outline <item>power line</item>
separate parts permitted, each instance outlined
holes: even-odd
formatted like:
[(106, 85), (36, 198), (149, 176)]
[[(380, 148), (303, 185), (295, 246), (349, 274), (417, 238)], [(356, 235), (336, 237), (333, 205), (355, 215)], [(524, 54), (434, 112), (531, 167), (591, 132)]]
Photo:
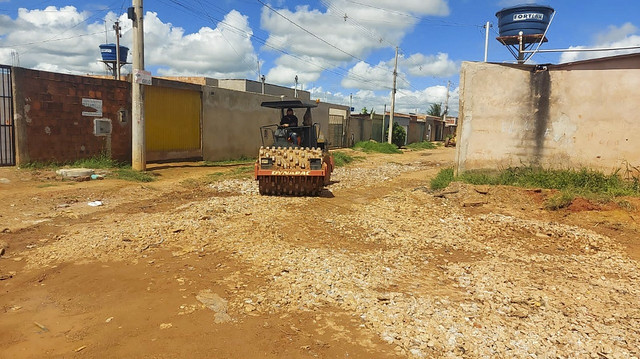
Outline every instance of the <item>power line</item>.
[(420, 20), (431, 22), (437, 22), (442, 24), (436, 26), (468, 27), (483, 27), (475, 24), (466, 24), (453, 22), (437, 19), (430, 19), (405, 12), (390, 9), (376, 6), (360, 2), (353, 0), (344, 0), (344, 1), (358, 5), (367, 7), (406, 17), (408, 17)]
[[(380, 68), (386, 71), (388, 71), (387, 69), (379, 65), (373, 65), (369, 63), (365, 60), (359, 57), (345, 51), (339, 48), (325, 40), (319, 36), (298, 24), (273, 8), (265, 3), (261, 0), (255, 0), (257, 1), (289, 22), (315, 38), (345, 54), (368, 65), (373, 68)], [(351, 73), (347, 70), (347, 76), (355, 77), (361, 81), (369, 83), (373, 82), (373, 80), (370, 80), (358, 75)], [(386, 86), (385, 89), (392, 89), (392, 87)]]
[(255, 0), (263, 5), (295, 26), (308, 34), (324, 43), (333, 48), (353, 58), (361, 61), (366, 62), (366, 61), (350, 53), (345, 51), (330, 43), (314, 33), (308, 30), (292, 20), (282, 14), (261, 0)]
[(385, 39), (379, 34), (371, 30), (363, 25), (358, 21), (352, 17), (348, 15), (347, 11), (341, 9), (327, 0), (321, 0), (321, 3), (326, 6), (328, 10), (333, 9), (336, 13), (335, 17), (339, 16), (338, 14), (344, 13), (344, 15), (339, 17), (344, 19), (345, 22), (350, 21), (348, 22), (355, 23), (355, 26), (367, 34), (372, 39), (381, 43), (386, 42), (390, 46), (395, 48), (396, 44), (393, 44)]
[[(237, 27), (222, 20), (209, 15), (205, 17), (200, 11), (190, 6), (179, 0), (160, 0), (170, 5), (174, 5), (183, 10), (207, 21), (214, 23), (214, 19), (217, 23), (235, 30), (249, 37), (250, 37), (263, 44), (267, 47), (292, 57), (309, 64), (320, 70), (324, 70), (339, 76), (350, 76), (364, 82), (370, 83), (374, 81), (358, 75), (350, 73), (349, 71), (338, 66), (334, 69), (326, 67), (295, 54), (293, 54), (280, 47), (274, 46), (268, 43), (268, 41), (262, 38)], [(225, 10), (213, 5), (214, 9), (216, 7), (221, 14), (225, 14)], [(361, 61), (366, 63), (366, 61), (362, 60)]]
[[(120, 0), (116, 0), (100, 12), (81, 21), (60, 33), (46, 40), (38, 42), (33, 42), (33, 44), (50, 42), (62, 40), (66, 40), (86, 36), (94, 35), (96, 34), (88, 34), (70, 37), (65, 39), (60, 39), (59, 36), (61, 36), (82, 24), (86, 23), (90, 20), (102, 15), (108, 11), (113, 9), (112, 7)], [(16, 47), (25, 46), (23, 45), (13, 45)], [(27, 53), (31, 50), (27, 50), (22, 53)], [(32, 43), (27, 43), (28, 45)], [(102, 32), (97, 33), (103, 33)]]
[[(0, 46), (0, 48), (4, 48), (19, 47), (39, 44), (53, 42), (61, 41), (78, 38), (82, 37), (91, 36), (104, 33), (104, 31), (100, 31), (98, 32), (91, 33), (85, 34), (72, 36), (65, 38), (58, 38), (32, 42), (20, 44), (15, 44)], [(22, 53), (25, 53), (29, 51), (26, 51)]]
[(339, 76), (344, 76), (345, 74), (330, 68), (325, 67), (317, 63), (310, 61), (295, 54), (289, 52), (282, 48), (269, 44), (267, 40), (246, 31), (213, 16), (204, 17), (201, 12), (193, 8), (191, 8), (178, 0), (160, 0), (162, 1), (171, 3), (185, 11), (205, 20), (213, 22), (214, 20), (218, 23), (231, 29), (235, 29), (236, 31), (254, 39), (269, 48), (279, 52), (285, 55), (290, 56), (309, 64), (320, 70), (324, 70)]
[[(243, 56), (241, 56), (233, 45), (226, 37), (222, 31), (220, 31), (220, 34), (225, 41), (231, 48), (238, 57), (239, 58), (241, 58), (243, 62), (251, 68), (253, 66), (248, 64), (246, 58)], [(207, 10), (202, 4), (200, 0), (196, 0), (200, 5), (202, 9), (210, 20), (211, 22), (211, 17), (208, 12)], [(260, 75), (258, 71), (255, 71), (259, 77)]]

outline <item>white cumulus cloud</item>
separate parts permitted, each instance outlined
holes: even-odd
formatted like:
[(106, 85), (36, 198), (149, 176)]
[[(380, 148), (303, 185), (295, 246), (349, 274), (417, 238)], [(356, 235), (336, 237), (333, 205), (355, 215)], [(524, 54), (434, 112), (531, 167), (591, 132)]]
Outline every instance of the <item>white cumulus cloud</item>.
[[(96, 17), (88, 12), (79, 11), (74, 6), (59, 7), (49, 6), (42, 10), (19, 9), (17, 17), (13, 19), (5, 14), (0, 17), (0, 62), (24, 67), (50, 71), (80, 74), (106, 74), (105, 65), (99, 62), (100, 56), (99, 45), (105, 42), (105, 21), (110, 24), (119, 18), (122, 29), (121, 45), (131, 47), (132, 36), (131, 21), (127, 19), (126, 14), (117, 14), (109, 12), (101, 18)], [(157, 13), (147, 11), (144, 22), (145, 36), (145, 67), (158, 66), (158, 75), (198, 75), (225, 78), (241, 78), (250, 76), (256, 71), (257, 57), (250, 39), (252, 33), (247, 17), (232, 9), (216, 28), (203, 27), (196, 33), (186, 34), (183, 29), (161, 20)], [(115, 35), (110, 26), (107, 38), (109, 42), (115, 42)]]
[[(357, 113), (365, 106), (369, 111), (373, 109), (377, 113), (383, 113), (384, 110), (390, 111), (391, 95), (391, 91), (383, 91), (359, 90), (351, 94), (346, 93), (326, 91), (321, 87), (317, 87), (310, 90), (312, 99), (319, 99), (322, 101), (346, 105), (352, 104)], [(427, 113), (431, 104), (441, 104), (444, 110), (447, 99), (447, 87), (439, 85), (416, 90), (401, 89), (397, 91), (396, 98), (395, 111), (402, 113)], [(457, 116), (459, 108), (459, 88), (454, 88), (449, 93), (449, 109), (448, 114)], [(353, 96), (352, 100), (349, 95)]]
[[(598, 48), (612, 48), (625, 47), (640, 46), (640, 32), (637, 26), (630, 23), (626, 23), (620, 26), (609, 26), (607, 30), (600, 33), (596, 34), (594, 43), (589, 46), (573, 46), (569, 49), (581, 49), (597, 47)], [(630, 50), (605, 51), (593, 52), (563, 52), (560, 58), (560, 62), (563, 63), (589, 59), (612, 56), (631, 53), (640, 52), (640, 49)]]
[(444, 53), (439, 53), (436, 55), (426, 55), (418, 53), (419, 54), (414, 54), (407, 58), (402, 58), (401, 65), (407, 68), (407, 72), (411, 75), (416, 76), (423, 76), (446, 77), (453, 76), (459, 72), (459, 65), (448, 58), (448, 54)]
[[(450, 14), (447, 2), (443, 0), (408, 0), (404, 1), (378, 0), (361, 1), (351, 0), (321, 0), (326, 9), (313, 9), (308, 6), (301, 6), (292, 10), (284, 8), (275, 8), (271, 5), (263, 7), (261, 17), (261, 27), (269, 33), (264, 49), (280, 51), (305, 58), (308, 62), (325, 64), (324, 68), (334, 68), (357, 61), (362, 61), (375, 50), (394, 47), (416, 25), (421, 15), (444, 16)], [(308, 63), (298, 61), (285, 64), (279, 63), (278, 73), (294, 73), (309, 68)], [(316, 72), (321, 73), (323, 69), (315, 68)]]
[(247, 17), (232, 9), (216, 28), (202, 27), (197, 33), (185, 34), (183, 29), (162, 21), (156, 13), (147, 13), (145, 20), (145, 64), (161, 67), (158, 71), (160, 75), (167, 76), (187, 75), (192, 76), (207, 76), (217, 78), (243, 78), (251, 76), (256, 71), (257, 59), (250, 37), (252, 33)]

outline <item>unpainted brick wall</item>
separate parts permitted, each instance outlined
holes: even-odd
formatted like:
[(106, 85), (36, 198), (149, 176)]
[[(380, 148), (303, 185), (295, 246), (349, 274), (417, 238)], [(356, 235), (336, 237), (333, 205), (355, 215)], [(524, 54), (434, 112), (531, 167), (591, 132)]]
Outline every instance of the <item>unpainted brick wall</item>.
[[(64, 74), (18, 68), (13, 68), (14, 106), (17, 139), (16, 143), (17, 161), (18, 165), (36, 161), (43, 162), (65, 162), (88, 158), (109, 152), (110, 147), (111, 158), (127, 162), (131, 157), (131, 101), (130, 82)], [(111, 120), (112, 128), (111, 136), (94, 136), (94, 122), (96, 118)], [(102, 100), (102, 115), (98, 117), (92, 116), (83, 116), (83, 112), (95, 111), (82, 105), (82, 99)], [(120, 121), (119, 110), (125, 111), (124, 121)]]

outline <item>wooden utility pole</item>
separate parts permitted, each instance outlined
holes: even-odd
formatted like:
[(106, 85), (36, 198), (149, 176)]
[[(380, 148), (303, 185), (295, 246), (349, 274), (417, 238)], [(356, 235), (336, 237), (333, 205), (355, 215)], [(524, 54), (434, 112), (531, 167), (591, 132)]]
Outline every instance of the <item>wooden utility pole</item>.
[(132, 92), (132, 168), (138, 171), (142, 171), (146, 170), (146, 143), (145, 130), (144, 107), (144, 85), (137, 81), (136, 76), (139, 72), (144, 70), (144, 50), (143, 7), (143, 0), (132, 0), (133, 6), (133, 51), (132, 49), (133, 61)]
[(397, 79), (397, 72), (398, 52), (398, 48), (396, 45), (395, 56), (395, 62), (393, 74), (393, 85), (391, 103), (391, 111), (389, 123), (388, 128), (388, 143), (391, 144), (392, 142), (392, 132), (394, 116), (395, 108), (396, 87)]

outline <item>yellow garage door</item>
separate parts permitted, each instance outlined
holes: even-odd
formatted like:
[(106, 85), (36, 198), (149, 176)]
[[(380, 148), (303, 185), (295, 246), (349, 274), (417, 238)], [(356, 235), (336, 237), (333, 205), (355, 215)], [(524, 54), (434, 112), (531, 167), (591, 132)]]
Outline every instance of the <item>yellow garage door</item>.
[[(201, 130), (200, 126), (201, 100), (200, 92), (187, 90), (153, 86), (147, 86), (145, 90), (145, 114), (146, 148), (151, 157), (170, 158), (170, 153), (194, 153), (199, 152), (201, 145)], [(165, 152), (165, 156), (159, 155)], [(156, 153), (155, 157), (152, 153)]]

